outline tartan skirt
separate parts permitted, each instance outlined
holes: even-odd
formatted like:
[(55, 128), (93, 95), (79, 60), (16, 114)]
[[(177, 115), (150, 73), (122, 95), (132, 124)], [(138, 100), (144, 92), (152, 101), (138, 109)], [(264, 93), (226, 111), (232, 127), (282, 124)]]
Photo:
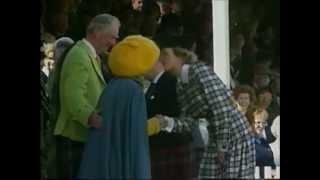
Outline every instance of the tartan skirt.
[(215, 147), (208, 147), (204, 153), (200, 166), (200, 170), (199, 174), (201, 179), (207, 178), (208, 179), (254, 179), (255, 163), (255, 147), (254, 143), (252, 139), (237, 141), (235, 144), (231, 143), (232, 145), (225, 160), (226, 162), (225, 167), (221, 167), (217, 160), (217, 153)]
[(151, 161), (151, 168), (152, 180), (191, 180), (192, 178), (192, 168), (191, 149), (189, 144), (187, 145), (182, 145), (171, 147), (165, 147), (167, 148), (159, 147), (150, 147)]

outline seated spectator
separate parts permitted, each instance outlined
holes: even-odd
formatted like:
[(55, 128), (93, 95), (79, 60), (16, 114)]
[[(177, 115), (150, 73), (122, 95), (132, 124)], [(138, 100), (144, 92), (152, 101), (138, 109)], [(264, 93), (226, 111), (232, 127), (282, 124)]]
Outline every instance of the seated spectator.
[(264, 88), (257, 92), (257, 109), (260, 110), (266, 110), (269, 106), (272, 100), (272, 94), (268, 88)]
[(275, 169), (275, 165), (273, 153), (269, 144), (265, 138), (264, 136), (264, 132), (266, 125), (266, 119), (268, 115), (266, 112), (267, 111), (256, 111), (254, 114), (254, 118), (255, 133), (255, 138), (256, 158), (256, 166), (263, 167), (267, 166), (271, 166), (274, 170)]
[(45, 57), (44, 57), (42, 66), (42, 70), (48, 78), (50, 73), (53, 69), (54, 62), (53, 58), (54, 54), (53, 49), (53, 44), (49, 43), (50, 44), (45, 44), (44, 47), (44, 51)]
[(251, 126), (253, 127), (254, 123), (253, 112), (254, 112), (256, 97), (255, 93), (253, 88), (247, 85), (243, 85), (236, 87), (233, 91), (233, 96), (237, 102), (238, 108), (243, 115), (245, 115)]
[(273, 114), (275, 114), (271, 108), (270, 109), (270, 105), (272, 101), (272, 94), (270, 90), (268, 89), (263, 89), (257, 92), (257, 103), (256, 108), (257, 106), (257, 111), (265, 111), (267, 115), (266, 119), (265, 136), (267, 140), (269, 143), (274, 142), (276, 138), (275, 138), (271, 132), (271, 126), (276, 116)]
[(271, 80), (269, 75), (269, 71), (268, 67), (264, 64), (256, 63), (258, 64), (255, 64), (253, 72), (254, 72), (253, 75), (252, 86), (256, 91), (260, 91), (262, 89), (269, 88), (269, 87)]

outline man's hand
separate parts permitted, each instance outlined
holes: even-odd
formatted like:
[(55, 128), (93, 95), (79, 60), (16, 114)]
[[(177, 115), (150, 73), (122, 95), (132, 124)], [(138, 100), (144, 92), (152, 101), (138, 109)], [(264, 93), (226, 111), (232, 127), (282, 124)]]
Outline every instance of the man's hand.
[(93, 127), (98, 129), (102, 127), (102, 117), (97, 114), (97, 112), (93, 112), (89, 117), (88, 122), (89, 126)]

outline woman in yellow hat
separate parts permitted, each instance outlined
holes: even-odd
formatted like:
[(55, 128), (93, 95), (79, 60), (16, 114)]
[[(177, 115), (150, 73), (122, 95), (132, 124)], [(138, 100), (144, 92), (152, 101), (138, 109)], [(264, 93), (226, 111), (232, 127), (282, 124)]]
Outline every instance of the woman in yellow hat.
[(145, 99), (141, 85), (135, 78), (142, 75), (152, 68), (159, 57), (160, 51), (156, 44), (151, 40), (138, 35), (129, 36), (114, 46), (109, 56), (108, 65), (113, 77), (103, 92), (98, 103), (97, 110), (103, 119), (102, 128), (96, 129), (91, 129), (85, 147), (78, 177), (80, 179), (151, 179), (150, 166), (148, 136), (147, 127), (149, 127), (149, 134), (153, 134), (159, 132), (160, 128), (160, 120), (154, 118), (148, 122), (149, 126), (147, 126), (147, 117)]

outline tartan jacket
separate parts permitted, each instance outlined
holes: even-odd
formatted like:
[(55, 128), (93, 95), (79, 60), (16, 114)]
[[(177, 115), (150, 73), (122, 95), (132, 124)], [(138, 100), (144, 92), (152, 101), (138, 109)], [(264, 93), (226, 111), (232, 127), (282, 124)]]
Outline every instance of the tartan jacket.
[(201, 62), (197, 62), (190, 65), (188, 76), (189, 76), (189, 83), (183, 83), (180, 78), (178, 81), (177, 89), (179, 101), (181, 108), (181, 116), (178, 118), (174, 118), (175, 122), (174, 132), (186, 131), (190, 131), (192, 126), (198, 123), (198, 119), (203, 118), (207, 119), (209, 123), (208, 130), (209, 130), (211, 142), (209, 142), (209, 146), (217, 148), (222, 151), (226, 151), (229, 148), (230, 142), (246, 136), (249, 138), (253, 137), (252, 131), (250, 126), (243, 115), (236, 109), (231, 100), (231, 93), (216, 74), (213, 71), (210, 67)]
[[(196, 62), (189, 66), (187, 83), (183, 82), (181, 78), (178, 81), (177, 90), (178, 98), (181, 108), (181, 114), (179, 118), (174, 118), (175, 124), (172, 132), (191, 131), (191, 128), (199, 123), (199, 119), (203, 118), (207, 120), (209, 124), (207, 128), (209, 132), (209, 141), (200, 164), (199, 178), (233, 178), (240, 179), (247, 178), (251, 179), (254, 178), (255, 156), (255, 151), (253, 139), (253, 132), (249, 123), (241, 112), (238, 111), (231, 99), (231, 93), (210, 67), (201, 62)], [(223, 168), (217, 161), (217, 151), (222, 151), (226, 153), (226, 160)]]

